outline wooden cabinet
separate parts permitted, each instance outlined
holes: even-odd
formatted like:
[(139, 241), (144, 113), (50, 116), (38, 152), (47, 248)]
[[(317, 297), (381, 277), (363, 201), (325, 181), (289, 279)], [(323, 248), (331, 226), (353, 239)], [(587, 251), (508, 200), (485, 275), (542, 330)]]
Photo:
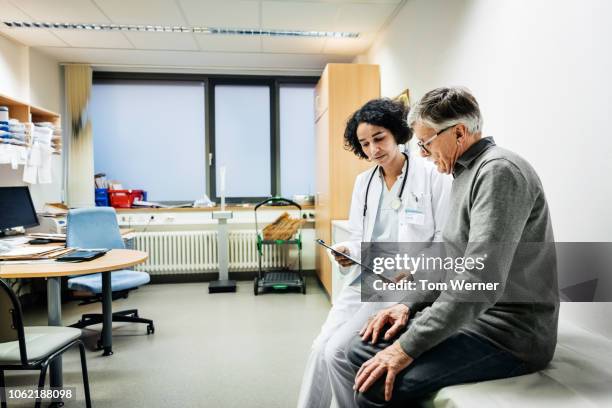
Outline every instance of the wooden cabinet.
[[(371, 99), (380, 97), (380, 75), (378, 65), (360, 64), (327, 64), (315, 91), (316, 145), (316, 188), (315, 203), (317, 215), (315, 225), (317, 237), (331, 243), (331, 220), (348, 218), (352, 191), (356, 175), (372, 166), (367, 161), (358, 159), (352, 152), (345, 150), (343, 137), (346, 123), (351, 114)], [(316, 253), (316, 273), (330, 296), (332, 292), (332, 280), (331, 265), (328, 255), (322, 247), (318, 246)]]

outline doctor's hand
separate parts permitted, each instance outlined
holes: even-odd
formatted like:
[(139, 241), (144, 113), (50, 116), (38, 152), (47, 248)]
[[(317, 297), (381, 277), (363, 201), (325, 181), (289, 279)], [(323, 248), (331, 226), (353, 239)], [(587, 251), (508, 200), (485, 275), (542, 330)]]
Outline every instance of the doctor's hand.
[(401, 304), (397, 304), (382, 310), (368, 320), (368, 321), (360, 331), (359, 334), (364, 342), (371, 338), (371, 344), (376, 344), (382, 331), (386, 326), (391, 325), (384, 335), (384, 340), (388, 340), (392, 338), (403, 328), (407, 325), (410, 313), (408, 306)]
[(335, 253), (336, 252), (344, 253), (345, 254), (350, 256), (350, 252), (348, 247), (343, 246), (339, 246), (334, 248), (334, 251), (332, 251), (332, 256), (333, 254), (335, 259), (337, 263), (344, 267), (346, 267), (350, 266), (354, 264), (354, 262), (342, 256)]
[(392, 345), (379, 352), (372, 358), (368, 360), (361, 366), (356, 375), (355, 383), (353, 389), (359, 392), (364, 392), (376, 381), (386, 373), (384, 396), (386, 401), (390, 401), (394, 384), (395, 377), (399, 373), (413, 362), (413, 358), (406, 354), (400, 346), (397, 340)]

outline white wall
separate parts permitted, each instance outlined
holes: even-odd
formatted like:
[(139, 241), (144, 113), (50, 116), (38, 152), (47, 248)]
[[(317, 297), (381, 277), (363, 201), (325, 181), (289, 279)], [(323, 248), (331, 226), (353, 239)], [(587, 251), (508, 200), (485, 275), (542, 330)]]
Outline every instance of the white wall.
[[(58, 62), (48, 56), (0, 35), (0, 93), (7, 96), (56, 112), (61, 113), (62, 109), (62, 99), (60, 69)], [(40, 184), (29, 186), (36, 209), (42, 209), (45, 202), (56, 202), (61, 201), (63, 172), (62, 157), (54, 155), (52, 166), (53, 182), (49, 184)], [(23, 166), (19, 166), (18, 170), (12, 170), (9, 164), (0, 164), (0, 186), (27, 185), (22, 182)]]
[(612, 241), (612, 217), (608, 209), (612, 200), (612, 142), (610, 116), (612, 112), (612, 26), (608, 23), (612, 11), (612, 2), (603, 0), (409, 0), (367, 54), (358, 57), (355, 61), (380, 64), (383, 96), (394, 96), (405, 88), (410, 88), (414, 100), (435, 87), (453, 85), (469, 86), (479, 100), (484, 117), (486, 135), (494, 135), (498, 144), (517, 152), (530, 161), (540, 175), (550, 204), (556, 239), (560, 241)]
[(4, 95), (13, 97), (22, 100), (29, 100), (29, 77), (27, 68), (29, 55), (26, 47), (0, 35), (0, 93)]
[(58, 61), (38, 51), (29, 48), (29, 82), (30, 88), (29, 92), (30, 98), (30, 103), (61, 114), (62, 112), (62, 91), (61, 86), (62, 80)]

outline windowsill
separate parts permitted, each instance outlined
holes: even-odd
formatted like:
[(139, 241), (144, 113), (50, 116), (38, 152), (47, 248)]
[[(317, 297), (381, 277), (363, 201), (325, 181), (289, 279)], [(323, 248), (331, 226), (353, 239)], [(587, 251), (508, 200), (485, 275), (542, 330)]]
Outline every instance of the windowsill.
[[(144, 213), (157, 212), (161, 213), (166, 212), (203, 212), (220, 211), (220, 206), (216, 206), (214, 207), (192, 208), (116, 208), (116, 213)], [(226, 205), (226, 211), (253, 211), (255, 204), (247, 204), (245, 205)], [(262, 206), (257, 210), (295, 210), (295, 206)], [(314, 210), (315, 206), (311, 204), (306, 205), (302, 205), (302, 210)]]

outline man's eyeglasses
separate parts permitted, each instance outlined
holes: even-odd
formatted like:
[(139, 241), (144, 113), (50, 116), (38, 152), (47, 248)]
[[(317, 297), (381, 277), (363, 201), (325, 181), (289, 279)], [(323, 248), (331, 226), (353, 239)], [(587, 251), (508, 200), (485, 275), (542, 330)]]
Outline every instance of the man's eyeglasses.
[(440, 135), (447, 130), (452, 128), (453, 127), (457, 125), (455, 124), (442, 129), (433, 136), (427, 140), (428, 141), (423, 142), (419, 140), (416, 145), (424, 152), (428, 155), (431, 155), (431, 153), (427, 147), (430, 144)]

